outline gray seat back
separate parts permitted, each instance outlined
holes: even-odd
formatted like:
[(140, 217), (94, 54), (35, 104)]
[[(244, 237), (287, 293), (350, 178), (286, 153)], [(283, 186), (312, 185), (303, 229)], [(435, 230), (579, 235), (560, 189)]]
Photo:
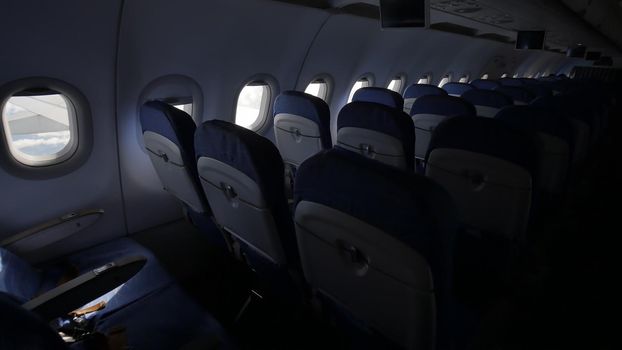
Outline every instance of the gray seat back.
[[(296, 231), (304, 275), (310, 286), (337, 306), (393, 342), (407, 349), (434, 349), (437, 341), (447, 341), (444, 324), (449, 284), (451, 247), (448, 243), (455, 227), (453, 207), (447, 195), (436, 185), (422, 177), (374, 162), (339, 149), (335, 149), (310, 158), (299, 170), (296, 183), (296, 204), (295, 215)], [(396, 210), (394, 203), (401, 203)]]

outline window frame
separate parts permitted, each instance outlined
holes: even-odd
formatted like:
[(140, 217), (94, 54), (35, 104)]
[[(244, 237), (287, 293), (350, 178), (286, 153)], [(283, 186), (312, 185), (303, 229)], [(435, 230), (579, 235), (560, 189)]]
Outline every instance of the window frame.
[[(432, 83), (432, 73), (425, 73), (424, 75), (423, 73), (417, 81), (417, 84), (424, 84), (428, 85)], [(421, 81), (422, 79), (426, 79), (426, 82), (422, 83)]]
[[(449, 72), (449, 73), (444, 74), (442, 78), (439, 81), (437, 85), (440, 88), (442, 88), (444, 85), (453, 81), (453, 73)], [(443, 84), (441, 84), (445, 78), (446, 79), (448, 80)]]
[(458, 82), (463, 83), (464, 83), (468, 84), (470, 81), (470, 74), (466, 73), (459, 78)]
[(4, 117), (0, 123), (0, 166), (10, 173), (18, 177), (29, 179), (45, 179), (63, 176), (74, 171), (84, 164), (92, 152), (93, 142), (92, 119), (89, 102), (79, 89), (68, 83), (57, 79), (44, 77), (30, 77), (9, 82), (0, 87), (0, 107), (3, 113), (6, 104), (11, 97), (26, 90), (40, 89), (53, 91), (64, 96), (70, 115), (74, 122), (71, 128), (72, 133), (70, 150), (61, 156), (57, 158), (32, 164), (25, 163), (16, 158), (12, 149), (11, 141), (7, 138), (7, 132)]
[[(272, 107), (272, 101), (274, 97), (278, 95), (278, 90), (277, 92), (270, 78), (257, 77), (246, 81), (238, 90), (234, 102), (233, 123), (238, 126), (246, 128), (254, 132), (259, 133), (267, 127), (268, 123), (270, 111)], [(243, 89), (248, 86), (262, 86), (266, 89), (262, 95), (261, 103), (257, 119), (247, 128), (236, 123), (237, 115), (238, 102)]]
[[(406, 86), (407, 81), (406, 76), (405, 74), (399, 74), (388, 80), (386, 87), (386, 88), (399, 94), (402, 94)], [(397, 90), (390, 89), (389, 86), (393, 83), (391, 82), (396, 81), (399, 80), (399, 85)]]
[(483, 73), (480, 78), (482, 80), (489, 80), (490, 78), (490, 74), (488, 73)]
[(359, 81), (363, 81), (363, 80), (367, 81), (367, 85), (363, 86), (359, 89), (367, 87), (373, 87), (374, 85), (374, 78), (372, 74), (367, 73), (360, 76), (350, 84), (350, 88), (348, 91), (348, 96), (346, 104), (347, 103), (351, 103), (355, 93), (358, 89), (353, 91), (354, 87)]
[(332, 83), (332, 79), (329, 75), (325, 74), (321, 74), (321, 75), (316, 76), (312, 79), (309, 82), (305, 88), (305, 94), (309, 85), (313, 83), (321, 81), (324, 85), (324, 97), (319, 96), (315, 96), (319, 98), (320, 98), (326, 102), (328, 104), (330, 100), (332, 93), (332, 89), (333, 84)]

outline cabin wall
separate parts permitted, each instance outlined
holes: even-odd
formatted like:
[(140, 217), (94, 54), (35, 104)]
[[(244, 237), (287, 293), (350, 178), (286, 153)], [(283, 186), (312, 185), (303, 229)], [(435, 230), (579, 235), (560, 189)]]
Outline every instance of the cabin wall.
[(0, 239), (75, 210), (96, 208), (105, 209), (105, 214), (97, 223), (72, 238), (49, 247), (46, 251), (60, 254), (107, 240), (125, 233), (118, 164), (115, 119), (115, 59), (118, 19), (121, 4), (120, 0), (94, 1), (76, 1), (6, 0), (0, 7), (0, 22), (3, 28), (0, 32), (2, 47), (0, 53), (0, 86), (15, 80), (31, 77), (48, 77), (65, 81), (80, 90), (89, 102), (92, 116), (93, 144), (90, 155), (81, 167), (63, 176), (35, 180), (15, 174), (0, 166), (0, 187), (2, 191), (0, 202)]
[[(511, 45), (432, 30), (381, 30), (376, 20), (263, 0), (177, 0), (114, 0), (90, 2), (26, 0), (10, 0), (3, 3), (0, 20), (4, 28), (20, 28), (24, 30), (0, 31), (4, 46), (0, 56), (0, 85), (18, 79), (35, 76), (58, 78), (78, 88), (88, 99), (92, 113), (93, 147), (88, 159), (80, 168), (63, 176), (40, 180), (18, 177), (0, 166), (0, 181), (4, 197), (0, 204), (0, 239), (73, 210), (102, 207), (106, 213), (96, 224), (72, 238), (49, 247), (49, 253), (62, 254), (181, 217), (180, 204), (164, 191), (142, 144), (138, 113), (139, 104), (151, 96), (194, 97), (196, 123), (215, 118), (233, 121), (238, 93), (246, 82), (257, 77), (273, 82), (272, 100), (282, 90), (293, 89), (304, 90), (309, 81), (319, 74), (329, 75), (333, 83), (330, 104), (334, 126), (339, 109), (345, 104), (352, 85), (363, 74), (372, 73), (375, 86), (385, 86), (398, 74), (407, 76), (406, 85), (414, 83), (424, 74), (431, 73), (435, 84), (448, 72), (456, 80), (466, 73), (473, 79), (487, 72), (493, 79), (504, 73), (567, 72), (575, 65), (562, 55), (538, 51), (515, 51)], [(259, 132), (273, 140), (272, 123)]]
[[(164, 191), (142, 145), (137, 111), (146, 86), (160, 77), (176, 74), (192, 78), (201, 91), (202, 115), (195, 116), (196, 122), (217, 118), (234, 122), (237, 95), (245, 83), (255, 77), (271, 78), (275, 83), (272, 99), (282, 90), (291, 89), (303, 90), (314, 77), (320, 74), (330, 75), (333, 83), (330, 103), (334, 133), (338, 111), (345, 104), (352, 85), (363, 74), (372, 73), (376, 86), (386, 86), (391, 79), (400, 73), (407, 76), (407, 85), (416, 82), (422, 74), (431, 73), (435, 84), (447, 73), (452, 73), (455, 82), (465, 73), (474, 79), (488, 72), (493, 79), (506, 72), (511, 74), (521, 69), (527, 72), (546, 71), (556, 73), (565, 57), (554, 53), (517, 51), (510, 45), (443, 32), (426, 30), (381, 30), (377, 20), (329, 12), (282, 3), (259, 0), (218, 0), (206, 2), (187, 0), (172, 2), (164, 0), (135, 0), (126, 3), (119, 46), (118, 104), (117, 108), (122, 177), (129, 232), (134, 232), (181, 216), (179, 203)], [(270, 122), (260, 133), (273, 140), (272, 126)], [(170, 87), (170, 95), (183, 94), (183, 88)]]

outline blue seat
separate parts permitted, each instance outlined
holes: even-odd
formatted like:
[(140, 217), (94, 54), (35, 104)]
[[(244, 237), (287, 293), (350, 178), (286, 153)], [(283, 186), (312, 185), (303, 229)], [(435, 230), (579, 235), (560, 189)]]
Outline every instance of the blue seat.
[(404, 109), (404, 100), (400, 94), (394, 91), (388, 89), (377, 87), (366, 87), (357, 90), (353, 97), (352, 102), (358, 101), (363, 102), (367, 102), (378, 103), (393, 108), (397, 109), (401, 111)]
[(317, 97), (299, 91), (283, 91), (274, 101), (274, 128), (276, 143), (285, 163), (298, 167), (305, 159), (322, 150), (331, 148), (332, 144), (330, 128), (330, 110), (325, 101)]
[(470, 84), (478, 89), (489, 90), (493, 90), (497, 88), (502, 85), (500, 83), (494, 80), (482, 79), (477, 79), (470, 82)]
[(518, 87), (522, 87), (524, 86), (524, 82), (521, 79), (517, 78), (513, 78), (507, 77), (505, 78), (501, 78), (497, 80), (502, 86)]
[(413, 104), (419, 97), (429, 95), (441, 95), (446, 96), (447, 92), (437, 86), (428, 84), (412, 84), (405, 90), (404, 95), (404, 111), (409, 115)]
[(531, 132), (536, 133), (538, 138), (539, 162), (537, 180), (538, 178), (538, 188), (545, 193), (560, 196), (565, 190), (565, 184), (571, 162), (572, 150), (572, 133), (570, 124), (565, 120), (552, 113), (548, 113), (543, 109), (530, 106), (510, 106), (500, 111), (494, 118), (514, 127)]
[(411, 349), (432, 349), (448, 349), (451, 342), (450, 322), (453, 277), (452, 272), (453, 238), (458, 228), (454, 206), (449, 196), (435, 183), (421, 176), (399, 170), (337, 148), (317, 154), (303, 164), (297, 174), (295, 189), (295, 214), (296, 230), (304, 274), (310, 286), (329, 305), (354, 319), (371, 333), (379, 334), (400, 348)]
[(475, 107), (468, 102), (458, 97), (450, 96), (435, 96), (423, 96), (417, 99), (413, 105), (411, 111), (411, 115), (415, 129), (416, 140), (415, 151), (415, 156), (419, 159), (424, 159), (427, 152), (429, 143), (433, 132), (437, 125), (444, 120), (451, 117), (476, 117), (476, 112)]
[(455, 96), (459, 97), (461, 96), (466, 92), (475, 89), (475, 87), (467, 83), (453, 82), (449, 82), (442, 86), (442, 89), (446, 91), (451, 96)]
[(463, 223), (473, 229), (514, 242), (523, 242), (529, 221), (532, 202), (532, 196), (537, 167), (537, 153), (535, 141), (532, 135), (511, 127), (498, 120), (486, 118), (451, 118), (440, 124), (435, 131), (426, 158), (426, 175), (444, 187), (452, 196), (462, 216)]
[(268, 274), (288, 266), (296, 266), (298, 261), (293, 224), (284, 188), (284, 164), (277, 148), (272, 142), (250, 130), (221, 120), (212, 120), (204, 123), (196, 130), (195, 141), (198, 173), (205, 193), (212, 208), (216, 223), (238, 243), (251, 266)]
[(509, 97), (497, 91), (476, 89), (465, 92), (461, 97), (465, 100), (473, 104), (476, 109), (478, 116), (482, 117), (493, 118), (500, 109), (513, 104), (513, 100)]
[(537, 97), (531, 92), (523, 87), (503, 85), (494, 90), (500, 92), (513, 99), (515, 105), (525, 105), (530, 103)]
[(573, 107), (574, 103), (570, 97), (560, 95), (549, 96), (538, 98), (531, 103), (532, 106), (545, 110), (550, 115), (555, 115), (559, 118), (567, 120), (570, 123), (572, 131), (572, 164), (575, 169), (586, 160), (590, 149), (592, 128), (590, 122), (589, 117), (582, 113), (577, 113), (578, 111)]
[(159, 101), (151, 101), (144, 104), (140, 109), (140, 119), (144, 143), (157, 174), (162, 184), (166, 190), (181, 201), (194, 212), (201, 213), (209, 213), (210, 209), (207, 201), (202, 192), (196, 169), (194, 146), (194, 134), (196, 127), (191, 116), (169, 104)]
[(337, 146), (350, 151), (361, 154), (367, 157), (393, 166), (412, 171), (414, 170), (414, 155), (415, 135), (411, 119), (403, 111), (380, 104), (368, 102), (353, 102), (343, 107), (339, 114), (337, 122)]

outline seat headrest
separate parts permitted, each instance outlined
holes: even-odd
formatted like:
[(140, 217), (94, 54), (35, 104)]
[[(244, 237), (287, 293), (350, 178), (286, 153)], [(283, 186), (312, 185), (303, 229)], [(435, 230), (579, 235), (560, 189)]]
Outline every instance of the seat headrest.
[(434, 85), (426, 84), (412, 84), (405, 90), (404, 95), (404, 99), (414, 98), (418, 98), (422, 96), (431, 95), (441, 95), (446, 96), (448, 92)]
[(536, 174), (537, 154), (535, 139), (533, 134), (513, 128), (498, 120), (487, 118), (451, 118), (439, 124), (432, 137), (426, 158), (427, 161), (432, 151), (439, 148), (453, 148), (487, 155), (505, 160), (521, 166), (529, 172), (533, 178)]
[(213, 120), (202, 123), (197, 130), (195, 138), (195, 146), (197, 158), (206, 157), (214, 159), (226, 164), (242, 172), (256, 182), (262, 190), (265, 198), (269, 205), (284, 199), (284, 164), (279, 152), (275, 145), (269, 140), (250, 130), (222, 120)]
[(542, 132), (562, 139), (568, 141), (572, 138), (570, 129), (568, 123), (561, 119), (558, 114), (549, 112), (545, 109), (527, 105), (523, 106), (508, 106), (497, 113), (495, 119), (502, 121), (513, 127), (530, 131)]
[(150, 131), (165, 137), (182, 149), (182, 151), (190, 152), (192, 149), (192, 143), (196, 126), (191, 116), (185, 112), (167, 103), (160, 101), (148, 101), (140, 109), (140, 119), (143, 132)]
[(282, 92), (275, 100), (274, 105), (274, 116), (284, 113), (294, 115), (311, 120), (317, 124), (320, 130), (320, 136), (323, 147), (328, 148), (332, 147), (330, 128), (330, 109), (326, 102), (320, 98), (302, 92), (290, 90)]
[(530, 103), (534, 100), (536, 96), (531, 92), (525, 88), (521, 87), (513, 86), (501, 86), (494, 90), (504, 94), (510, 97), (515, 101), (519, 101), (525, 103)]
[(474, 105), (492, 107), (497, 108), (501, 108), (513, 104), (513, 100), (509, 97), (497, 91), (476, 89), (474, 89), (466, 92), (460, 97)]
[(435, 95), (427, 95), (419, 98), (415, 101), (410, 112), (411, 116), (418, 114), (433, 114), (451, 117), (456, 116), (476, 116), (476, 109), (472, 104), (459, 97)]
[(451, 259), (451, 236), (457, 228), (456, 210), (450, 197), (441, 187), (431, 180), (364, 157), (355, 153), (335, 148), (317, 154), (306, 161), (298, 170), (295, 186), (294, 197), (296, 205), (303, 200), (322, 204), (364, 221), (412, 247), (426, 258), (432, 269), (435, 279), (435, 287), (443, 288), (442, 278), (436, 279), (452, 269), (447, 264)]
[(466, 92), (474, 89), (476, 88), (467, 83), (454, 82), (450, 82), (443, 85), (442, 89), (446, 91), (447, 91), (448, 94), (452, 95), (456, 95), (460, 96)]
[(357, 90), (354, 95), (352, 101), (366, 102), (370, 102), (382, 104), (386, 106), (401, 110), (403, 110), (404, 106), (404, 101), (401, 95), (394, 91), (388, 89), (377, 87), (366, 87)]
[(414, 145), (415, 141), (413, 121), (405, 112), (383, 105), (370, 102), (352, 102), (343, 107), (338, 116), (337, 125), (338, 130), (345, 127), (352, 127), (370, 130), (386, 134), (396, 138), (402, 142), (409, 170), (413, 168), (414, 158)]
[(477, 80), (473, 80), (470, 84), (478, 89), (489, 90), (493, 90), (500, 86), (501, 84), (496, 81), (492, 80), (484, 79), (475, 79)]
[(503, 86), (507, 86), (520, 87), (524, 86), (524, 84), (522, 80), (517, 78), (511, 78), (507, 77), (509, 78), (502, 78), (498, 79), (498, 82)]

